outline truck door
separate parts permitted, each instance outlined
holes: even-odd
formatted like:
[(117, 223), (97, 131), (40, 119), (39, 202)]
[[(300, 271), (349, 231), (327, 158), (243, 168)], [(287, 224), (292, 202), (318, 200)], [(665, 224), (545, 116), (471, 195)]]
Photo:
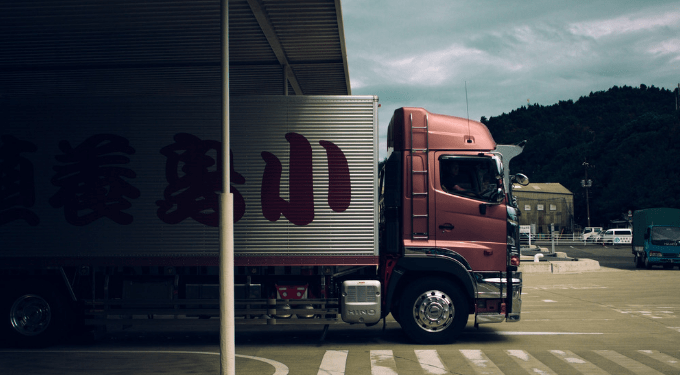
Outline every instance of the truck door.
[(443, 152), (437, 152), (433, 163), (435, 167), (434, 182), (436, 246), (452, 250), (463, 256), (474, 270), (504, 270), (506, 263), (506, 204), (498, 204), (498, 189), (502, 183), (502, 175), (497, 160), (490, 156), (464, 156)]

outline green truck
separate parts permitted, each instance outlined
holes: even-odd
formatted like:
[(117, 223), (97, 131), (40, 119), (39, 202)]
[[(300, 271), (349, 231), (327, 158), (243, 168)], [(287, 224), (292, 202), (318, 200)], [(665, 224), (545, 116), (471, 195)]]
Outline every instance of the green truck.
[(680, 268), (680, 209), (666, 208), (653, 208), (634, 211), (633, 219), (633, 228), (632, 251), (635, 263), (637, 268), (645, 268), (650, 269), (655, 265), (659, 265), (667, 269), (677, 266)]

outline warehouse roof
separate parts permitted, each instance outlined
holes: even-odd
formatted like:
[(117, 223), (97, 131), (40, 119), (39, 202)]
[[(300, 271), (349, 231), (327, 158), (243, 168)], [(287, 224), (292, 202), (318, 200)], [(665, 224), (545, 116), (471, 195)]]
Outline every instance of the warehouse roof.
[[(111, 1), (91, 0), (39, 0), (35, 1), (12, 0), (0, 2), (0, 97), (18, 97), (38, 95), (157, 95), (200, 96), (221, 94), (221, 20), (219, 0), (126, 0)], [(322, 95), (351, 95), (340, 0), (229, 0), (230, 95), (261, 94), (281, 95), (287, 87), (289, 94)]]
[(542, 194), (561, 194), (572, 195), (573, 193), (559, 183), (531, 183), (526, 186), (516, 185), (518, 184), (513, 185), (513, 194), (518, 195), (522, 195), (522, 193)]

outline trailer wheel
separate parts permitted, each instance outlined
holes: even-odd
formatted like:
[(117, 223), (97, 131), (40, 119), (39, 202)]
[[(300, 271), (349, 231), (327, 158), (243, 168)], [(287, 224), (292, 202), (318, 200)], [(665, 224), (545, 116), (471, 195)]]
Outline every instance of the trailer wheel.
[(468, 301), (454, 284), (447, 280), (440, 278), (425, 278), (412, 283), (404, 289), (399, 309), (399, 322), (406, 336), (417, 343), (426, 344), (442, 344), (454, 342), (466, 325), (469, 315), (469, 306)]
[(35, 283), (24, 283), (10, 287), (3, 295), (2, 303), (2, 312), (3, 320), (0, 329), (2, 336), (15, 346), (33, 348), (50, 346), (65, 338), (66, 334), (70, 331), (73, 321), (68, 302), (65, 297), (51, 286)]

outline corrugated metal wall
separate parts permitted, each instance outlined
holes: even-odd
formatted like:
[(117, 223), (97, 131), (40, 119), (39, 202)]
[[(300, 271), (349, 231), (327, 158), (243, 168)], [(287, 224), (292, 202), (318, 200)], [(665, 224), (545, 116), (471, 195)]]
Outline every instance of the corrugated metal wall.
[[(181, 200), (189, 188), (181, 178), (172, 192), (168, 175), (182, 176), (183, 171), (168, 171), (168, 155), (161, 151), (176, 144), (175, 134), (188, 133), (202, 141), (221, 140), (221, 30), (220, 0), (98, 0), (28, 1), (10, 0), (0, 2), (0, 136), (14, 136), (0, 142), (3, 154), (3, 200), (0, 215), (1, 252), (12, 244), (25, 255), (75, 255), (88, 256), (217, 254), (217, 228), (188, 218), (172, 224), (158, 220), (161, 215), (171, 222), (184, 212), (171, 206), (160, 213), (167, 202)], [(282, 94), (284, 71), (275, 53), (283, 50), (304, 94), (345, 95), (349, 90), (339, 0), (229, 0), (230, 71), (230, 95)], [(58, 196), (59, 184), (83, 177), (77, 169), (72, 176), (55, 177), (58, 168), (66, 166), (88, 169), (92, 178), (108, 168), (122, 174), (112, 177), (127, 189), (111, 207), (98, 207), (105, 215), (81, 226), (64, 222), (66, 206), (77, 213), (75, 221), (82, 221), (91, 209), (83, 196), (67, 204)], [(367, 131), (378, 121), (367, 114), (356, 120), (338, 116), (336, 129), (349, 130), (352, 135), (310, 133), (316, 159), (320, 158), (318, 139), (335, 139), (356, 169), (352, 170), (353, 182), (358, 181), (356, 207), (376, 200), (365, 195), (363, 181), (369, 178), (368, 166), (375, 158), (375, 146), (367, 147), (368, 138), (377, 142), (377, 130)], [(56, 159), (69, 148), (88, 147), (101, 135), (115, 135), (128, 142), (128, 148), (105, 152), (117, 162), (111, 163), (83, 159), (81, 164)], [(193, 215), (214, 223), (215, 194), (221, 187), (212, 187), (193, 198), (210, 208)], [(327, 247), (339, 253), (374, 254), (374, 247), (367, 238), (375, 234), (361, 233), (358, 247)], [(256, 2), (281, 44), (273, 46), (267, 38), (252, 9)], [(270, 135), (286, 131), (269, 127), (292, 126), (288, 122), (263, 122), (258, 132), (286, 145), (285, 138)], [(326, 235), (339, 243), (361, 231), (354, 225), (341, 236), (327, 229)], [(251, 122), (232, 122), (231, 128), (247, 133), (254, 131)], [(261, 140), (250, 142), (248, 153), (260, 153)], [(205, 160), (217, 160), (217, 148), (208, 149)], [(217, 167), (212, 163), (202, 171), (213, 178)], [(100, 187), (97, 194), (111, 194), (112, 186)], [(269, 148), (284, 161), (285, 154), (276, 147)], [(352, 104), (339, 109), (341, 113), (357, 110)], [(296, 248), (320, 250), (298, 241)], [(343, 214), (356, 216), (363, 208), (352, 209)], [(319, 210), (319, 223), (329, 219)], [(118, 223), (109, 219), (122, 211)], [(299, 132), (308, 132), (310, 124), (304, 124)], [(293, 252), (287, 243), (280, 250)], [(323, 110), (312, 115), (326, 115)]]
[[(3, 173), (8, 173), (3, 185), (12, 187), (12, 192), (3, 198), (11, 210), (2, 210), (3, 218), (14, 219), (0, 225), (1, 253), (13, 256), (118, 256), (199, 255), (216, 254), (218, 247), (218, 230), (189, 217), (176, 224), (163, 222), (159, 217), (159, 202), (166, 200), (165, 193), (172, 182), (167, 178), (175, 173), (182, 177), (188, 170), (168, 170), (170, 159), (160, 151), (175, 143), (174, 135), (186, 132), (202, 140), (220, 140), (221, 126), (220, 99), (174, 98), (67, 97), (44, 99), (40, 101), (0, 100), (0, 111), (3, 115), (2, 141)], [(216, 201), (218, 189), (201, 190), (193, 198)], [(175, 195), (201, 187), (194, 183), (174, 190)], [(186, 209), (181, 203), (166, 211), (162, 215)], [(209, 149), (206, 155), (214, 159), (218, 152)], [(216, 165), (205, 167), (206, 172), (216, 172)], [(36, 222), (21, 219), (34, 214)], [(10, 213), (12, 209), (23, 214), (18, 217)]]
[[(256, 97), (252, 98), (236, 98), (232, 101), (231, 120), (236, 126), (231, 129), (234, 170), (245, 178), (245, 184), (231, 184), (244, 196), (246, 209), (244, 217), (235, 225), (235, 254), (286, 255), (377, 255), (377, 189), (376, 185), (377, 145), (377, 104), (374, 97)], [(261, 192), (265, 164), (261, 152), (269, 152), (279, 159), (283, 167), (280, 183), (280, 194), (283, 199), (290, 202), (290, 189), (295, 189), (297, 181), (290, 181), (291, 170), (296, 165), (290, 165), (290, 145), (286, 138), (287, 133), (298, 133), (309, 141), (312, 151), (314, 219), (310, 224), (295, 225), (283, 215), (275, 223), (264, 218), (262, 211)], [(321, 140), (330, 141), (339, 147), (348, 161), (351, 181), (351, 203), (345, 212), (336, 212), (331, 209), (328, 200), (329, 181), (328, 160), (325, 149), (320, 144)]]
[[(217, 163), (220, 159), (221, 112), (219, 98), (67, 98), (29, 102), (18, 100), (0, 100), (0, 111), (3, 115), (0, 149), (3, 165), (3, 207), (0, 226), (0, 256), (183, 256), (218, 255), (217, 194), (221, 189)], [(376, 255), (377, 215), (376, 203), (377, 105), (373, 97), (297, 97), (271, 96), (235, 99), (232, 103), (232, 133), (233, 169), (244, 181), (232, 180), (232, 185), (245, 199), (245, 214), (234, 228), (236, 255)], [(263, 217), (260, 191), (265, 163), (261, 152), (269, 152), (279, 159), (283, 167), (280, 184), (280, 198), (289, 202), (290, 151), (286, 133), (295, 132), (306, 138), (312, 148), (314, 220), (306, 225), (294, 225), (282, 215), (276, 222)], [(351, 182), (351, 201), (344, 212), (333, 212), (328, 203), (329, 177), (328, 160), (322, 140), (334, 143), (344, 154), (348, 162)]]

